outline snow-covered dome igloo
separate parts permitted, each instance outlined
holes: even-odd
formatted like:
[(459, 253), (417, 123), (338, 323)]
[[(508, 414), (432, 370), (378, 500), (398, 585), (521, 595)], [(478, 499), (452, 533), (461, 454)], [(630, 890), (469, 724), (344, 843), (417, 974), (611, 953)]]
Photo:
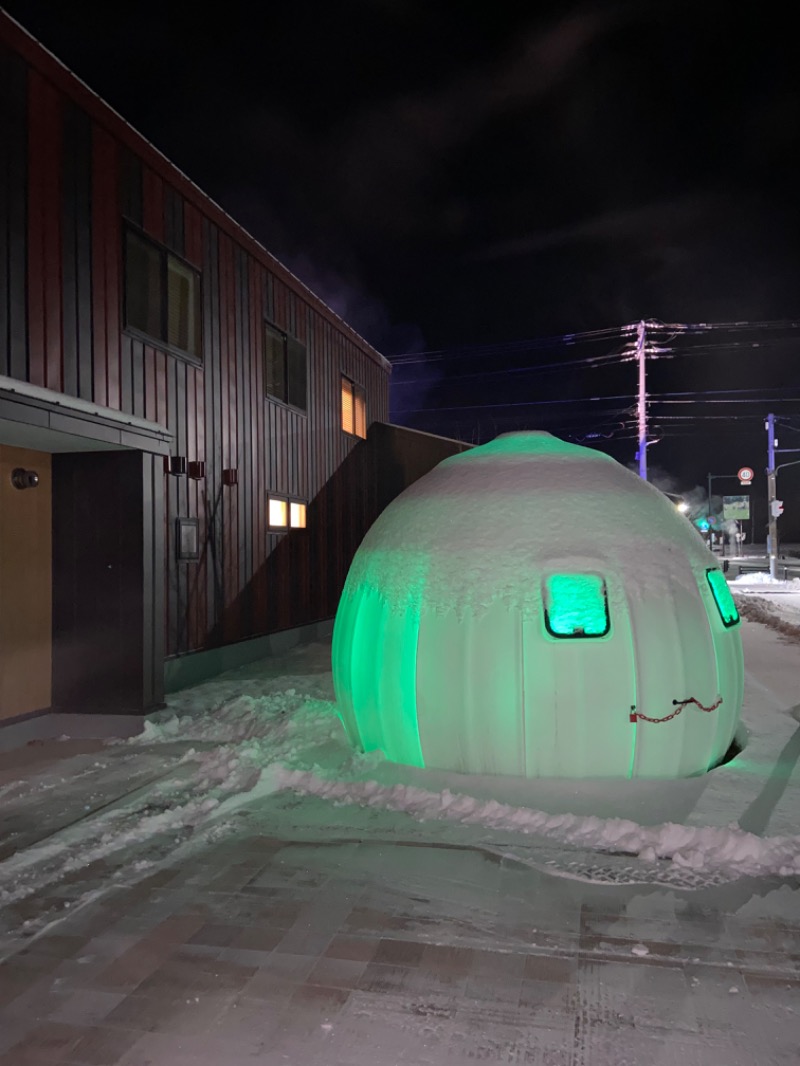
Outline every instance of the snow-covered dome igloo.
[(336, 617), (333, 641), (333, 672), (338, 707), (351, 743), (365, 751), (381, 749), (390, 761), (469, 773), (574, 778), (674, 778), (702, 773), (725, 757), (742, 710), (743, 664), (738, 614), (722, 573), (698, 533), (663, 494), (605, 454), (564, 442), (544, 432), (519, 432), (448, 458), (395, 499), (369, 530), (352, 563)]

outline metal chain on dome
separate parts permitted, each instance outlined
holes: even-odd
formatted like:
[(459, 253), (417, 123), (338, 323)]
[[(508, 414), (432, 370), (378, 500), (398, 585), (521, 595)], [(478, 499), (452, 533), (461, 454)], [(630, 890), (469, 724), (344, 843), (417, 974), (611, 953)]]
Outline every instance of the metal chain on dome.
[(635, 710), (635, 707), (631, 707), (630, 718), (630, 723), (635, 723), (639, 720), (655, 724), (658, 724), (669, 721), (677, 717), (682, 712), (684, 708), (690, 704), (695, 704), (698, 709), (706, 713), (710, 713), (717, 709), (723, 702), (723, 698), (719, 696), (715, 703), (709, 706), (705, 706), (693, 697), (682, 700), (673, 700), (673, 704), (676, 708), (673, 712), (661, 718), (649, 717)]

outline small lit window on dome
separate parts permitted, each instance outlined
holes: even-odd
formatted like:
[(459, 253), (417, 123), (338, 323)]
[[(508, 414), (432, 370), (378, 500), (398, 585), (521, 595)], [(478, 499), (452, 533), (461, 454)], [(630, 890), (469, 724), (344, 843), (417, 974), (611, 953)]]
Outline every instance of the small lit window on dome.
[(729, 628), (739, 623), (740, 619), (738, 610), (723, 573), (717, 569), (708, 569), (707, 574), (708, 582), (716, 605), (724, 626)]
[(558, 638), (593, 638), (605, 636), (609, 632), (610, 624), (605, 581), (597, 574), (553, 574), (544, 579), (545, 626), (549, 634)]

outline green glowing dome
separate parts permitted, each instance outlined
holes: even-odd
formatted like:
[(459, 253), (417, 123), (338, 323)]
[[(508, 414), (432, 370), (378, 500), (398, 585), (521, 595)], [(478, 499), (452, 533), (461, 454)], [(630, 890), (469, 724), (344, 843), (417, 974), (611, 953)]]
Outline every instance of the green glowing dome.
[(731, 743), (741, 710), (743, 671), (738, 614), (724, 578), (699, 535), (663, 494), (604, 454), (535, 432), (510, 434), (446, 460), (396, 499), (369, 530), (353, 561), (336, 618), (333, 649), (334, 682), (342, 720), (353, 744), (366, 751), (379, 749), (395, 762), (466, 772), (571, 778), (680, 777), (703, 772), (722, 758)]

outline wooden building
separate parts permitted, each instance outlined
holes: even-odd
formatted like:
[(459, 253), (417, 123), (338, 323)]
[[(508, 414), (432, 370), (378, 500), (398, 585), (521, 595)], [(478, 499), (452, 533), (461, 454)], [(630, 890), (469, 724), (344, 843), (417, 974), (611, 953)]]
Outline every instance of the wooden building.
[[(376, 451), (365, 443), (388, 417), (389, 363), (11, 18), (0, 11), (0, 718), (13, 718), (47, 710), (142, 712), (163, 702), (164, 663), (331, 619), (354, 548), (386, 499), (378, 464), (391, 434)], [(389, 480), (399, 492), (396, 461), (389, 463)]]

